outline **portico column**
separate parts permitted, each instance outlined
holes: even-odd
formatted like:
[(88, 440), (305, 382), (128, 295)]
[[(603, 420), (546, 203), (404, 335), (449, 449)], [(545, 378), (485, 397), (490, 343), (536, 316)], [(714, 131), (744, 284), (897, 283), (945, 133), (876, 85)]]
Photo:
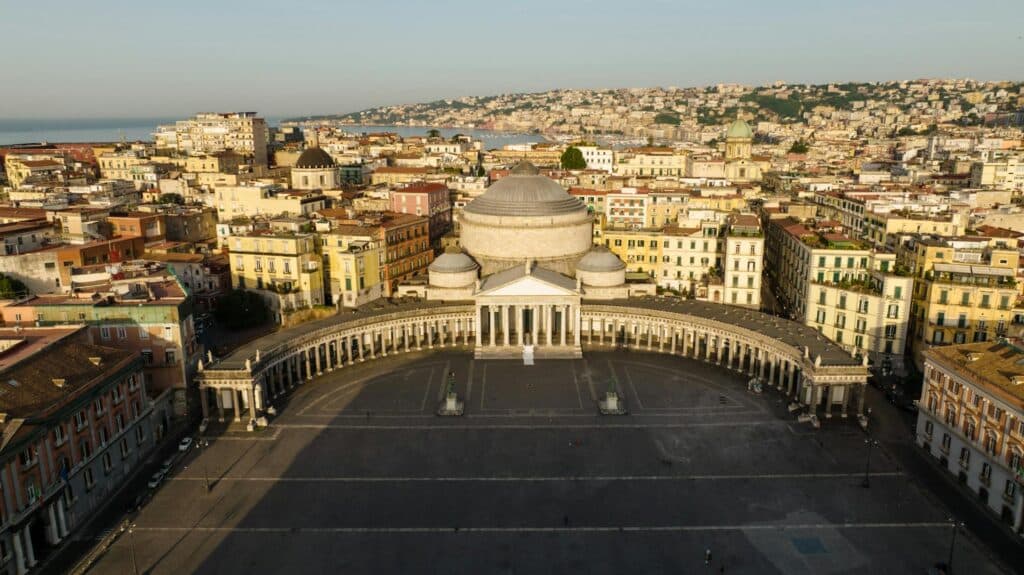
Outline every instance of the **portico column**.
[(219, 388), (214, 388), (216, 395), (216, 401), (219, 413), (219, 422), (224, 422), (225, 418), (225, 414), (223, 396), (223, 390)]
[(763, 349), (759, 349), (758, 355), (759, 361), (758, 376), (760, 380), (764, 380), (765, 376), (766, 360), (766, 353)]
[(310, 355), (310, 348), (306, 348), (303, 352), (305, 363), (306, 375), (306, 379), (312, 379), (312, 373)]
[(242, 395), (241, 390), (232, 389), (234, 404), (235, 402), (235, 422), (241, 422), (242, 399)]
[(670, 354), (674, 355), (676, 352), (676, 345), (677, 331), (673, 327), (671, 335), (670, 350)]
[(540, 309), (540, 305), (531, 305), (531, 344), (536, 346), (538, 343), (539, 328), (541, 322), (539, 321)]
[(249, 401), (250, 415), (251, 421), (256, 421), (256, 407), (255, 388), (250, 386), (249, 391)]
[(647, 328), (647, 350), (649, 351), (653, 350), (653, 346), (654, 324), (649, 322), (646, 326)]
[(554, 345), (552, 334), (553, 328), (553, 317), (554, 307), (550, 305), (545, 305), (544, 310), (545, 322), (544, 326), (545, 336), (545, 344), (549, 346)]
[(857, 411), (856, 415), (862, 415), (864, 412), (864, 407), (866, 391), (866, 384), (858, 384), (858, 398)]
[[(560, 334), (560, 345), (565, 347), (566, 343), (567, 326), (568, 316), (568, 306), (566, 305), (559, 306), (560, 318), (559, 322)], [(602, 330), (601, 342), (603, 345), (603, 328)], [(603, 326), (603, 319), (602, 324)]]
[(475, 337), (475, 344), (476, 348), (482, 347), (481, 321), (482, 307), (478, 305), (476, 308), (476, 314), (474, 319)]
[(716, 340), (716, 355), (717, 353), (716, 362), (720, 367), (723, 363), (724, 355), (724, 350), (725, 344), (724, 339), (720, 334)]
[(777, 358), (774, 356), (772, 356), (770, 365), (769, 374), (769, 384), (778, 387), (776, 380), (776, 368)]
[(714, 335), (710, 332), (705, 332), (705, 361), (710, 363), (712, 358), (712, 350), (714, 346), (713, 341)]
[(850, 390), (852, 386), (847, 385), (843, 387), (843, 398), (841, 406), (841, 417), (846, 419), (850, 394)]
[(315, 364), (316, 370), (316, 375), (318, 376), (322, 375), (322, 369), (320, 349), (320, 344), (318, 344), (313, 347)]
[(787, 362), (787, 378), (786, 389), (787, 395), (791, 395), (792, 393), (795, 381), (795, 371), (796, 373), (795, 365), (791, 362)]
[(512, 317), (513, 311), (511, 305), (503, 305), (501, 308), (501, 322), (503, 330), (503, 338), (505, 347), (513, 345), (511, 325), (512, 325)]
[(575, 305), (577, 306), (573, 306), (574, 310), (574, 315), (573, 313), (575, 319), (574, 323), (575, 329), (574, 342), (576, 346), (581, 346), (580, 334), (582, 322), (582, 315), (580, 305)]
[(496, 319), (497, 315), (495, 306), (489, 304), (488, 308), (489, 316), (489, 328), (490, 333), (489, 338), (489, 343), (492, 348), (496, 345)]
[(209, 419), (208, 388), (200, 388), (201, 407), (202, 411), (202, 415), (204, 419)]

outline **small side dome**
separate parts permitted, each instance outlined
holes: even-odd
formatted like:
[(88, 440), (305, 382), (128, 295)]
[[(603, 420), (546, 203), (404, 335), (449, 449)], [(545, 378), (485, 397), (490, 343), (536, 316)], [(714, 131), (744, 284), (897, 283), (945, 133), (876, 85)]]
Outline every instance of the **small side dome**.
[(445, 253), (436, 258), (428, 267), (428, 272), (441, 273), (458, 273), (478, 270), (479, 265), (457, 247), (450, 247), (446, 249)]
[(612, 252), (606, 246), (596, 246), (586, 253), (575, 266), (578, 271), (595, 272), (612, 272), (625, 269), (626, 265)]
[(586, 253), (576, 265), (576, 276), (585, 286), (598, 287), (613, 287), (623, 285), (625, 281), (626, 265), (613, 253), (606, 246), (596, 246)]
[(330, 168), (335, 167), (336, 164), (329, 154), (319, 147), (310, 147), (303, 151), (295, 163), (294, 167), (300, 169), (307, 169)]

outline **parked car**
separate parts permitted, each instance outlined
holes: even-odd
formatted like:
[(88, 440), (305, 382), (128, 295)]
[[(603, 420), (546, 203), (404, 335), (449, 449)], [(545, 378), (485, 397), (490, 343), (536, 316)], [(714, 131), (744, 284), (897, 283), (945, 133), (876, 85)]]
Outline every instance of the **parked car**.
[(174, 461), (174, 457), (168, 457), (163, 463), (160, 468), (160, 472), (165, 475), (169, 474), (169, 473), (173, 467)]
[(164, 473), (158, 471), (152, 475), (150, 480), (147, 485), (151, 489), (155, 489), (160, 486), (164, 478)]
[(193, 440), (191, 437), (187, 437), (182, 439), (178, 446), (179, 452), (184, 452), (188, 451), (192, 444)]

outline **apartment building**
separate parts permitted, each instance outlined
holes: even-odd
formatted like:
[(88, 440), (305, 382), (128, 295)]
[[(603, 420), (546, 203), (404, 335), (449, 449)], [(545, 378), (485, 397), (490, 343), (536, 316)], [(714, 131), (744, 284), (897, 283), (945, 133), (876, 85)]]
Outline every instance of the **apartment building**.
[(154, 134), (157, 148), (176, 151), (188, 155), (205, 155), (230, 150), (253, 159), (253, 164), (266, 165), (268, 160), (267, 145), (267, 127), (264, 119), (257, 116), (256, 112), (231, 112), (229, 113), (201, 113), (189, 119), (177, 121), (174, 125), (159, 126)]
[(574, 146), (581, 152), (586, 163), (587, 170), (598, 170), (609, 173), (612, 173), (614, 169), (614, 154), (613, 150), (589, 145), (578, 145)]
[(631, 149), (616, 153), (613, 173), (620, 176), (653, 177), (682, 177), (686, 175), (687, 161), (687, 153), (667, 147), (642, 147)]
[(911, 271), (915, 281), (912, 306), (913, 328), (912, 345), (916, 362), (921, 365), (923, 351), (936, 346), (991, 341), (1006, 335), (1014, 316), (1013, 310), (1020, 295), (1020, 287), (1016, 279), (1020, 258), (1017, 248), (990, 238), (948, 238), (920, 237), (908, 242), (900, 248), (901, 259)]
[(967, 218), (960, 214), (933, 215), (917, 214), (902, 210), (884, 213), (869, 213), (864, 216), (863, 221), (862, 236), (876, 246), (894, 249), (899, 240), (899, 236), (910, 234), (924, 234), (945, 237), (963, 236), (966, 231)]
[(909, 270), (897, 265), (897, 254), (875, 251), (867, 242), (842, 234), (839, 227), (824, 226), (811, 228), (792, 218), (770, 220), (767, 230), (765, 263), (777, 296), (791, 317), (817, 329), (855, 355), (867, 356), (872, 366), (883, 372), (905, 370), (902, 359), (908, 335), (913, 281)]
[(375, 228), (355, 225), (343, 225), (332, 228), (329, 233), (321, 234), (322, 253), (325, 264), (325, 289), (330, 295), (332, 305), (351, 308), (358, 307), (384, 296), (384, 286), (383, 277), (385, 254), (384, 245)]
[(1022, 484), (1024, 480), (1024, 385), (1024, 348), (1005, 340), (934, 348), (924, 352), (924, 383), (920, 399), (915, 441), (927, 453), (938, 460), (940, 466), (957, 477), (961, 486), (970, 492), (1009, 527), (1019, 534), (1024, 530)]
[(736, 305), (756, 309), (760, 308), (764, 250), (764, 238), (758, 218), (751, 214), (732, 214), (709, 211), (698, 215), (699, 220), (688, 220), (678, 225), (665, 226), (661, 243), (661, 263), (657, 278), (658, 286), (676, 291), (699, 300)]
[(1011, 190), (1024, 190), (1024, 163), (1018, 156), (1007, 156), (999, 159), (975, 162), (971, 166), (971, 180), (970, 187), (975, 188), (991, 188)]
[(148, 388), (160, 393), (171, 388), (175, 414), (184, 414), (189, 407), (188, 387), (202, 352), (202, 347), (196, 340), (193, 322), (193, 301), (178, 279), (168, 273), (164, 265), (154, 262), (130, 262), (122, 264), (93, 266), (78, 269), (68, 284), (75, 290), (68, 294), (37, 295), (1, 306), (0, 313), (6, 326), (56, 326), (84, 324), (90, 341), (94, 344), (129, 351), (143, 358), (143, 372)]
[(618, 190), (607, 192), (604, 197), (604, 219), (606, 228), (632, 229), (637, 230), (645, 227), (648, 220), (648, 210), (650, 203), (650, 190), (643, 188), (625, 187)]
[(143, 463), (156, 444), (160, 421), (142, 375), (142, 360), (137, 354), (89, 343), (80, 326), (57, 328), (0, 329), (0, 354), (3, 358), (3, 392), (0, 396), (0, 428), (5, 439), (0, 450), (0, 472), (3, 496), (0, 500), (0, 572), (22, 574), (31, 570), (102, 508), (139, 465)]
[(275, 184), (256, 183), (239, 186), (217, 186), (212, 201), (220, 221), (229, 220), (240, 217), (291, 215), (296, 216), (308, 216), (326, 207), (328, 198), (318, 191), (287, 190)]
[(318, 250), (318, 241), (315, 234), (274, 231), (265, 229), (228, 237), (228, 245), (232, 287), (236, 289), (256, 290), (266, 299), (277, 320), (280, 321), (282, 312), (324, 304), (324, 289), (321, 257)]
[(416, 183), (390, 191), (390, 211), (398, 213), (428, 217), (430, 242), (433, 247), (440, 248), (440, 238), (450, 231), (452, 223), (452, 207), (450, 197), (451, 192), (444, 183)]
[(598, 241), (607, 247), (626, 264), (626, 272), (644, 273), (653, 278), (660, 276), (662, 238), (665, 233), (660, 229), (626, 229), (609, 227), (603, 231), (601, 237)]

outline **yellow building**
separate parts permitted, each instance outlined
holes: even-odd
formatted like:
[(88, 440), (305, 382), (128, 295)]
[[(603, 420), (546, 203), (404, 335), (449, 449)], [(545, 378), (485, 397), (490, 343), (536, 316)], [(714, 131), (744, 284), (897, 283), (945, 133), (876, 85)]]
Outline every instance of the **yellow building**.
[(913, 348), (916, 362), (921, 366), (921, 353), (928, 348), (944, 345), (990, 341), (1005, 335), (1013, 319), (1013, 310), (1020, 293), (1015, 277), (1019, 262), (1018, 251), (997, 243), (993, 248), (990, 238), (917, 238), (901, 248), (900, 259), (911, 267), (915, 281), (912, 307), (913, 325)]
[(228, 242), (232, 287), (238, 289), (257, 290), (264, 296), (276, 314), (285, 311), (324, 304), (322, 265), (316, 235), (311, 233), (300, 233), (257, 231), (245, 235), (231, 236)]
[(340, 226), (321, 236), (321, 246), (326, 269), (326, 290), (331, 294), (331, 302), (336, 306), (357, 307), (384, 296), (384, 283), (382, 279), (385, 250), (376, 234), (376, 228), (369, 228), (365, 226)]
[(298, 216), (308, 216), (326, 207), (327, 199), (322, 193), (311, 191), (287, 190), (272, 184), (251, 184), (234, 186), (218, 186), (215, 191), (216, 195), (214, 199), (219, 221), (227, 221), (240, 217), (289, 215)]
[(686, 152), (666, 147), (642, 147), (616, 153), (613, 173), (621, 176), (660, 177), (681, 177), (686, 175), (687, 157)]
[(869, 212), (864, 215), (863, 222), (863, 236), (878, 246), (894, 247), (896, 240), (895, 235), (919, 233), (947, 237), (962, 236), (966, 230), (966, 219), (959, 214), (954, 214), (946, 216), (930, 216), (901, 212), (879, 213)]
[(603, 244), (607, 247), (627, 265), (627, 272), (642, 272), (654, 277), (660, 277), (659, 269), (661, 258), (661, 239), (663, 235), (663, 231), (659, 229), (643, 229), (635, 230), (613, 229), (605, 229), (602, 234)]

